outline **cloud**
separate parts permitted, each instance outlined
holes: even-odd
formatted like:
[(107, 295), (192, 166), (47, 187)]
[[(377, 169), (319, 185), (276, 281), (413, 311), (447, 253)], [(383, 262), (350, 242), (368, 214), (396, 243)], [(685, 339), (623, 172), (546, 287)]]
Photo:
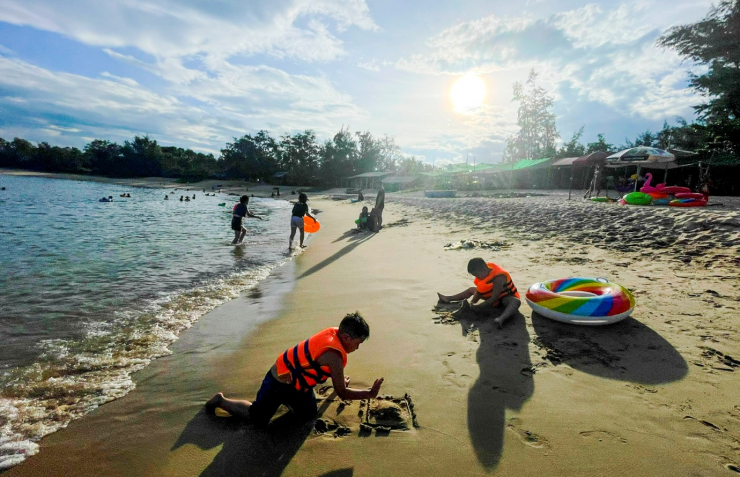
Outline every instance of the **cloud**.
[(674, 52), (657, 49), (655, 42), (661, 31), (654, 19), (653, 3), (622, 3), (610, 9), (594, 4), (536, 19), (528, 15), (520, 17), (502, 17), (493, 15), (477, 20), (461, 23), (446, 29), (428, 40), (429, 53), (399, 59), (395, 65), (400, 69), (421, 74), (440, 74), (457, 75), (470, 72), (498, 74), (535, 68), (553, 92), (560, 82), (568, 82), (584, 100), (598, 101), (636, 116), (653, 119), (669, 116), (693, 114), (690, 106), (700, 101), (699, 96), (684, 87), (688, 68)]
[(161, 142), (215, 153), (233, 138), (268, 127), (278, 134), (306, 129), (306, 125), (327, 136), (336, 130), (338, 124), (363, 117), (364, 112), (352, 104), (351, 97), (339, 91), (325, 78), (289, 74), (281, 70), (267, 67), (233, 66), (222, 60), (209, 59), (208, 68), (214, 73), (197, 77), (188, 83), (173, 86), (168, 94), (158, 94), (129, 79), (104, 73), (99, 79), (64, 73), (52, 72), (19, 60), (0, 57), (0, 136), (32, 131), (26, 138), (39, 141), (61, 134), (70, 139), (77, 139), (77, 145), (82, 145), (82, 138), (99, 137), (117, 141), (130, 139), (135, 135), (148, 134)]
[(27, 25), (39, 29), (59, 33), (89, 45), (107, 47), (112, 49), (132, 47), (157, 58), (185, 57), (193, 55), (214, 55), (222, 58), (237, 55), (269, 54), (278, 57), (288, 57), (309, 61), (334, 59), (343, 53), (341, 42), (329, 30), (324, 22), (331, 22), (338, 32), (352, 26), (367, 30), (378, 30), (364, 0), (251, 0), (247, 2), (206, 1), (198, 0), (163, 0), (155, 3), (144, 0), (111, 0), (103, 2), (95, 0), (58, 1), (44, 0), (5, 0), (0, 11), (0, 20), (17, 25)]

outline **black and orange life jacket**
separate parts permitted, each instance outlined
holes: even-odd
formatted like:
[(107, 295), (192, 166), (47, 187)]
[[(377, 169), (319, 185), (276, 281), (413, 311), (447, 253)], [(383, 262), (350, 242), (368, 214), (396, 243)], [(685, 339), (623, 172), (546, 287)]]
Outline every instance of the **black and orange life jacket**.
[(496, 276), (503, 275), (506, 277), (507, 282), (504, 288), (498, 297), (497, 301), (509, 295), (513, 296), (519, 299), (520, 296), (508, 272), (494, 263), (487, 263), (488, 268), (492, 270), (489, 275), (482, 280), (476, 277), (474, 280), (478, 293), (480, 293), (485, 300), (492, 296), (493, 286), (493, 280)]
[(291, 383), (298, 391), (308, 391), (316, 385), (324, 382), (331, 376), (329, 366), (319, 366), (316, 360), (329, 349), (337, 350), (341, 355), (345, 367), (347, 362), (347, 355), (338, 336), (338, 328), (333, 327), (322, 330), (294, 347), (287, 350), (277, 358), (276, 367), (278, 376), (290, 374), (292, 379)]

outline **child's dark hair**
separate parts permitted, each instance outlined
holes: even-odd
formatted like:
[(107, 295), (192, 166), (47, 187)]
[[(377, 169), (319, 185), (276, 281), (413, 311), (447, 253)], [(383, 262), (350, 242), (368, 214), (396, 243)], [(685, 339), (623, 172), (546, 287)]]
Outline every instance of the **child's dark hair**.
[(342, 320), (339, 326), (339, 333), (345, 333), (354, 339), (360, 338), (367, 339), (370, 333), (369, 326), (363, 317), (357, 312), (347, 314)]
[(249, 196), (245, 195), (242, 195), (240, 198), (240, 203), (248, 203), (249, 201)]
[(307, 195), (304, 193), (300, 193), (298, 198), (299, 202), (304, 203), (308, 200)]
[(467, 270), (469, 274), (474, 275), (477, 273), (475, 272), (488, 268), (486, 263), (481, 257), (477, 257), (472, 259), (468, 262)]

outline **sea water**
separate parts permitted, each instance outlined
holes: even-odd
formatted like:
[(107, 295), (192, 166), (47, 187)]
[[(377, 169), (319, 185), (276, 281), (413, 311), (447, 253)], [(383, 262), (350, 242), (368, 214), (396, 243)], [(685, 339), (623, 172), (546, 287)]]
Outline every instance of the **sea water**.
[[(221, 194), (207, 196), (200, 190), (148, 189), (92, 182), (0, 175), (0, 228), (0, 470), (14, 465), (38, 451), (38, 440), (106, 402), (121, 397), (135, 387), (130, 375), (156, 358), (169, 353), (168, 346), (205, 313), (265, 279), (273, 269), (291, 258), (286, 252), (291, 204), (281, 200), (251, 198), (249, 208), (265, 220), (245, 219), (248, 232), (243, 245), (232, 247), (231, 212), (238, 197)], [(98, 202), (101, 197), (113, 196), (113, 202)], [(190, 196), (189, 202), (179, 200), (181, 196)]]

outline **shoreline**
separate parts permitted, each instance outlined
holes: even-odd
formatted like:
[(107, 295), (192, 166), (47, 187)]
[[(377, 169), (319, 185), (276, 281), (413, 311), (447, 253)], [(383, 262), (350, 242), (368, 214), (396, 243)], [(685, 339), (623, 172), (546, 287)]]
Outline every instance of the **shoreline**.
[[(426, 475), (433, 471), (456, 475), (500, 474), (585, 475), (603, 474), (668, 475), (717, 475), (738, 464), (733, 445), (740, 412), (733, 356), (740, 354), (736, 340), (737, 279), (730, 262), (717, 256), (734, 254), (738, 230), (730, 216), (726, 236), (688, 266), (673, 253), (664, 256), (605, 247), (601, 241), (586, 244), (577, 225), (593, 220), (616, 245), (632, 236), (628, 227), (614, 226), (613, 216), (598, 205), (584, 202), (548, 207), (546, 198), (488, 200), (475, 209), (467, 199), (425, 204), (421, 209), (392, 200), (387, 204), (383, 230), (378, 234), (350, 234), (360, 204), (311, 198), (311, 205), (322, 209), (322, 231), (310, 240), (308, 250), (282, 270), (295, 285), (279, 298), (274, 318), (241, 335), (228, 332), (245, 314), (240, 307), (259, 295), (233, 300), (206, 315), (178, 341), (172, 357), (164, 358), (134, 376), (138, 389), (42, 441), (42, 452), (8, 471), (7, 476), (64, 475), (65, 469), (88, 475), (233, 475)], [(421, 428), (379, 436), (302, 434), (281, 419), (265, 435), (226, 419), (204, 416), (201, 406), (216, 391), (251, 400), (277, 354), (325, 326), (335, 326), (344, 314), (359, 309), (371, 325), (371, 339), (350, 357), (347, 372), (359, 387), (385, 376), (382, 394), (412, 396)], [(510, 271), (522, 294), (532, 282), (560, 276), (607, 276), (633, 290), (638, 303), (632, 318), (610, 327), (591, 328), (562, 325), (534, 316), (527, 305), (500, 332), (484, 320), (464, 319), (444, 326), (433, 311), (437, 292), (452, 292), (471, 285), (464, 264), (475, 255), (489, 258)], [(476, 240), (509, 244), (498, 249), (465, 248), (444, 250), (447, 243)], [(701, 225), (683, 237), (705, 243)], [(541, 210), (533, 219), (548, 222), (539, 230), (527, 210)], [(679, 216), (700, 225), (703, 213)], [(552, 225), (560, 225), (559, 239), (544, 232)], [(197, 369), (197, 386), (182, 378)], [(665, 217), (650, 215), (631, 218), (654, 222)], [(645, 234), (642, 244), (656, 240), (653, 234)]]
[[(274, 187), (280, 188), (283, 192), (281, 196), (272, 198), (289, 200), (292, 196), (288, 191), (299, 189), (303, 189), (307, 187), (264, 184), (244, 181), (211, 179), (192, 183), (179, 183), (176, 179), (155, 177), (135, 178), (113, 178), (102, 176), (87, 175), (66, 173), (54, 173), (0, 168), (0, 175), (25, 176), (52, 179), (94, 182), (132, 187), (194, 191), (205, 191), (209, 193), (222, 193), (230, 195), (238, 195), (246, 193), (253, 194), (257, 197), (269, 197)], [(222, 185), (223, 187), (212, 189), (215, 185)]]

